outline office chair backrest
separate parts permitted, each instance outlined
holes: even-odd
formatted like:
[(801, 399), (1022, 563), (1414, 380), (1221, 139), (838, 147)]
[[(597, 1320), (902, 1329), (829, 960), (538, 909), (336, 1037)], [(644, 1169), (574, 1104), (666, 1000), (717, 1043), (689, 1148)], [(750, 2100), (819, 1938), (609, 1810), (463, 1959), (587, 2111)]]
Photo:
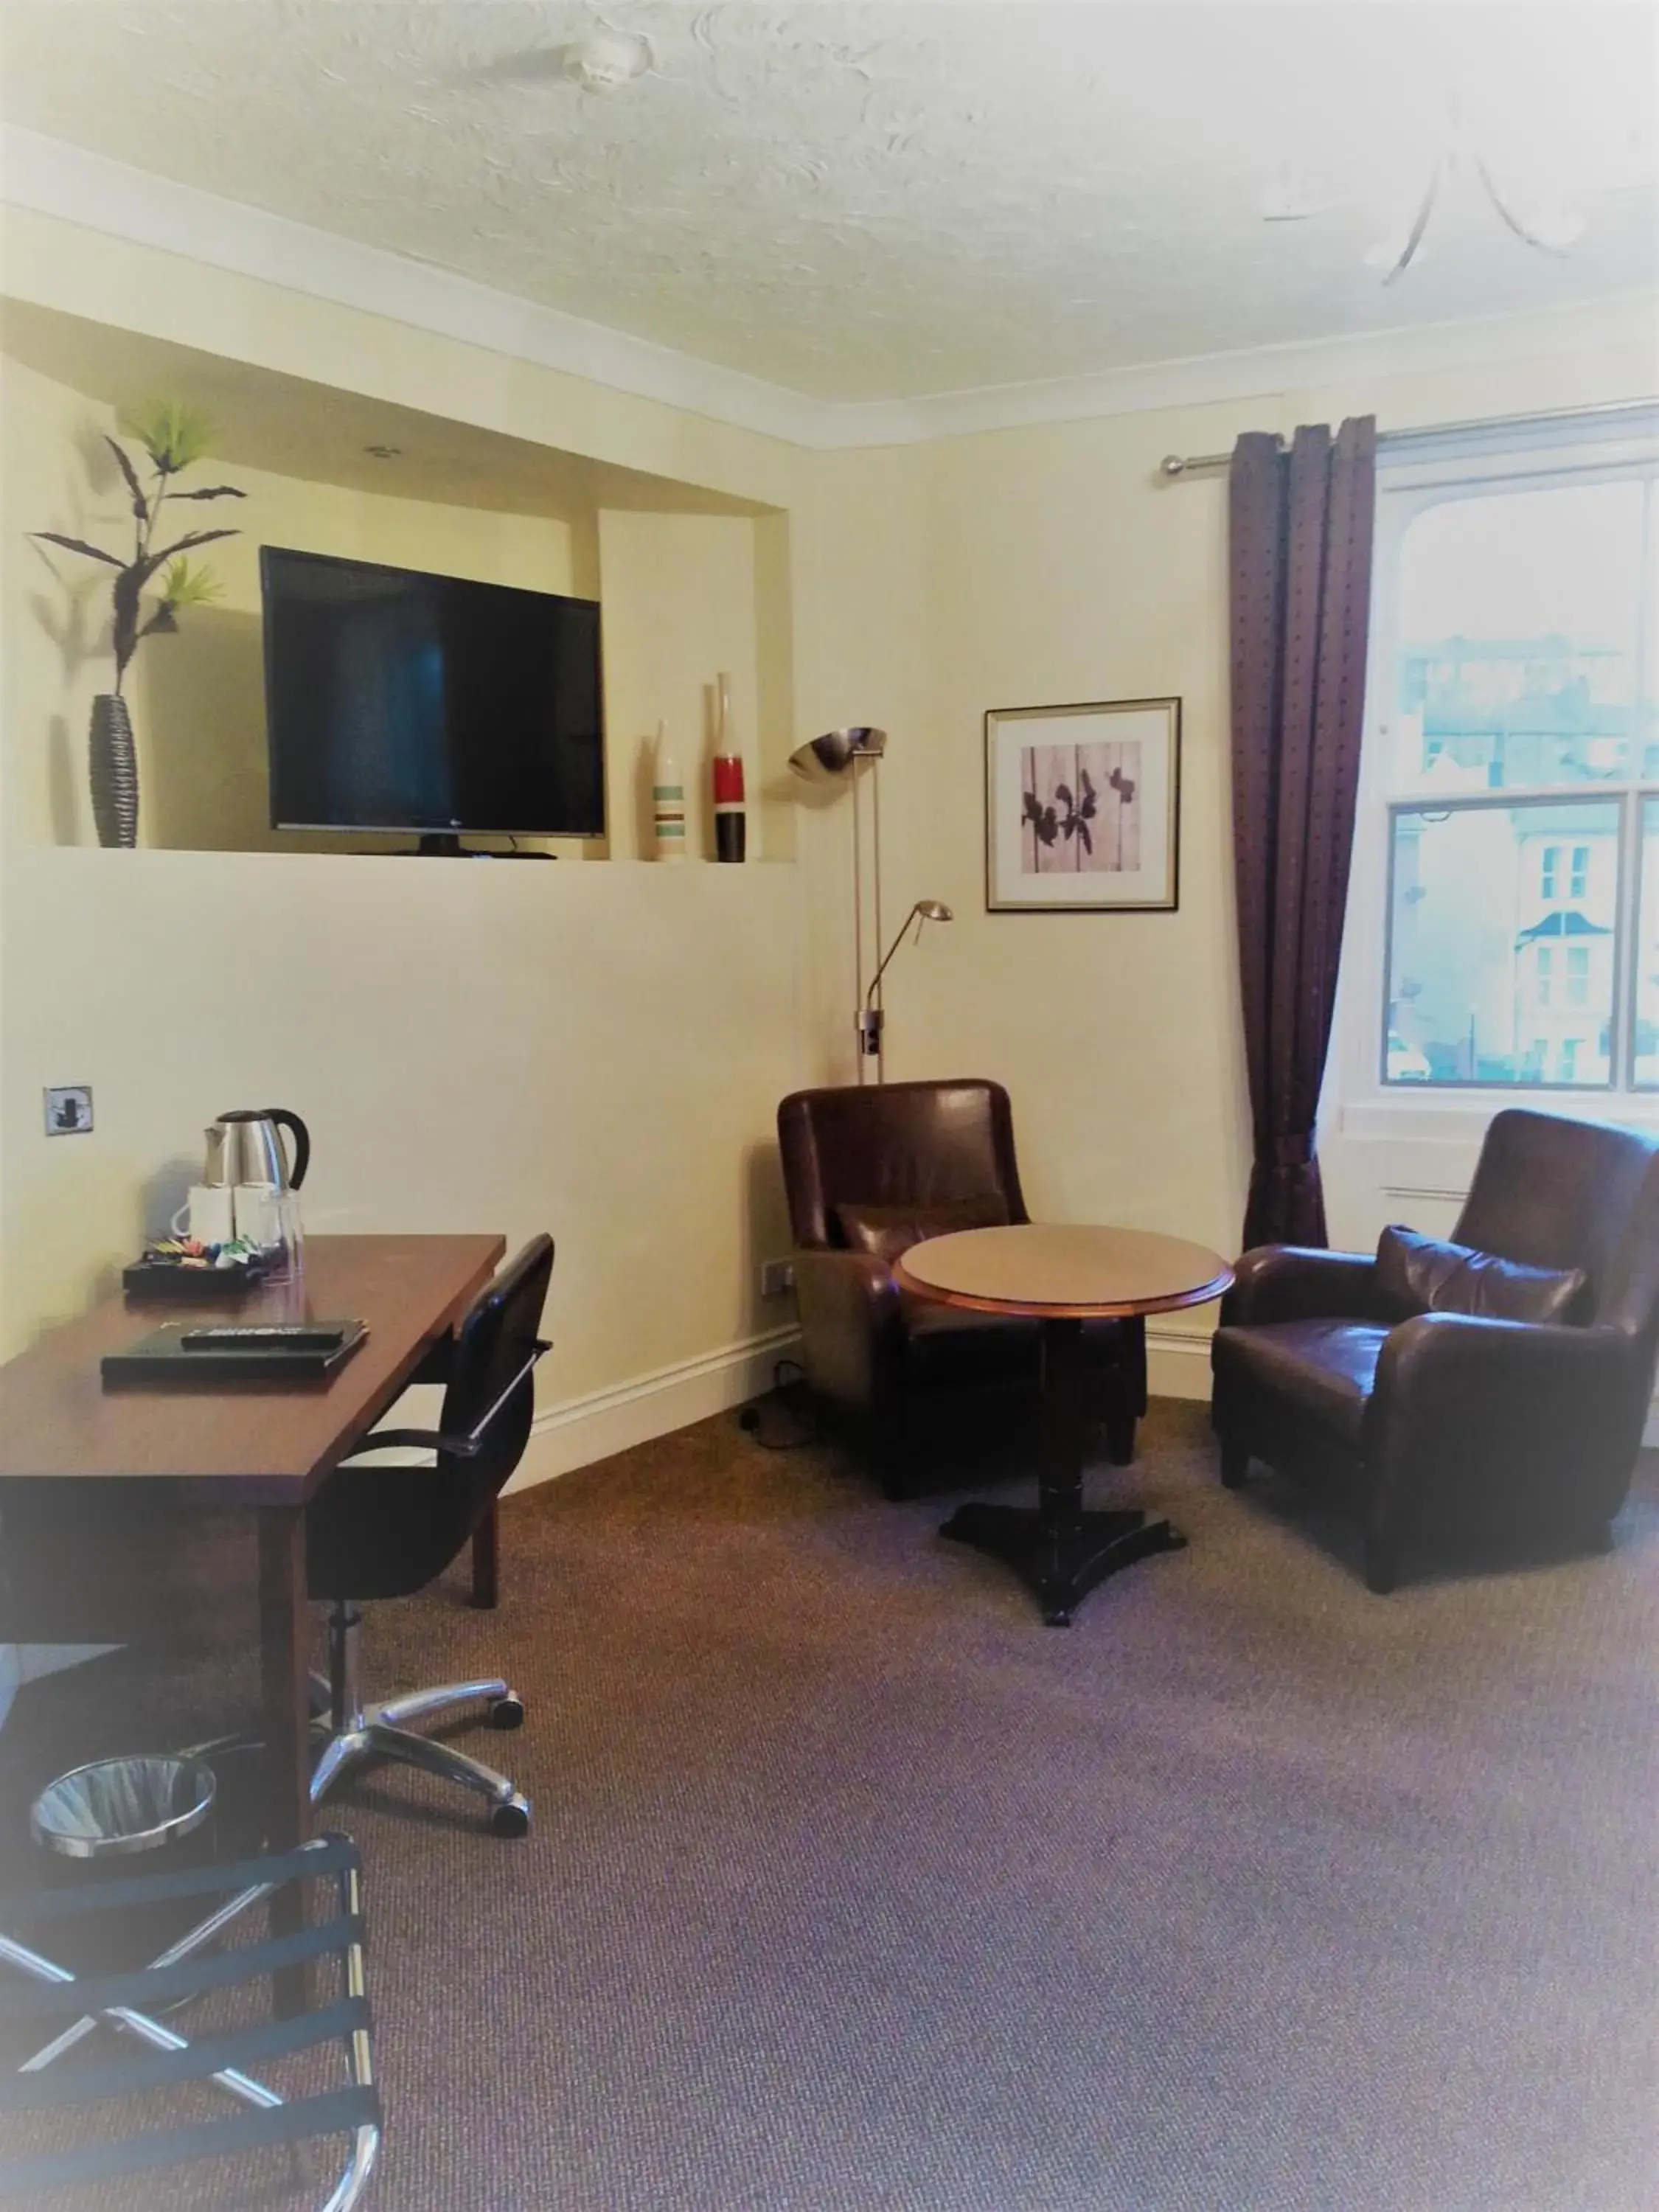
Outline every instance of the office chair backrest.
[[(376, 1431), (363, 1439), (361, 1449), (423, 1448), (436, 1454), (429, 1466), (343, 1463), (307, 1508), (307, 1583), (313, 1598), (370, 1599), (409, 1595), (434, 1579), (465, 1547), (523, 1455), (534, 1417), (534, 1364), (543, 1346), (538, 1333), (554, 1259), (554, 1241), (544, 1232), (527, 1243), (478, 1296), (460, 1324), (452, 1355), (439, 1434), (397, 1428)], [(471, 1450), (445, 1449), (442, 1439), (472, 1443)]]
[(534, 1366), (542, 1343), (538, 1334), (554, 1259), (554, 1240), (544, 1233), (534, 1237), (497, 1275), (469, 1310), (458, 1333), (440, 1425), (445, 1436), (480, 1434), (477, 1455), (465, 1461), (441, 1452), (439, 1458), (490, 1487), (492, 1498), (515, 1468), (528, 1440), (534, 1413)]
[(980, 1078), (807, 1090), (784, 1098), (776, 1114), (785, 1182), (795, 1242), (803, 1246), (832, 1246), (843, 1242), (834, 1209), (841, 1204), (930, 1206), (996, 1192), (1005, 1199), (1011, 1223), (1027, 1220), (1016, 1164), (1010, 1103), (1003, 1086)]

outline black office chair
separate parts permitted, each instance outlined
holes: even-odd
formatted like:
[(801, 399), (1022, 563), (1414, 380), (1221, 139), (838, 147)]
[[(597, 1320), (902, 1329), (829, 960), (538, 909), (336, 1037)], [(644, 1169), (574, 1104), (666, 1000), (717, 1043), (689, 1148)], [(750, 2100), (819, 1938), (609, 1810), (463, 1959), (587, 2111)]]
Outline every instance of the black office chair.
[[(477, 1299), (457, 1333), (438, 1431), (395, 1428), (370, 1432), (352, 1458), (342, 1462), (307, 1509), (307, 1584), (311, 1596), (331, 1601), (329, 1670), (326, 1718), (315, 1724), (324, 1740), (310, 1786), (314, 1803), (353, 1765), (375, 1757), (404, 1762), (483, 1796), (489, 1802), (489, 1826), (498, 1836), (521, 1836), (529, 1826), (530, 1806), (509, 1778), (452, 1747), (414, 1732), (407, 1723), (475, 1701), (485, 1701), (494, 1727), (515, 1728), (523, 1719), (523, 1705), (502, 1679), (453, 1682), (366, 1704), (359, 1688), (357, 1650), (362, 1601), (409, 1595), (430, 1583), (464, 1549), (522, 1458), (534, 1412), (534, 1369), (549, 1346), (538, 1335), (555, 1255), (552, 1238), (543, 1233), (526, 1246)], [(414, 1448), (431, 1455), (416, 1462), (361, 1464), (358, 1455), (388, 1448)]]
[[(0, 2159), (0, 2199), (39, 2208), (44, 2195), (212, 2159), (236, 2160), (238, 2178), (248, 2181), (251, 2154), (325, 2137), (348, 2137), (346, 2160), (322, 2212), (346, 2212), (358, 2203), (377, 2161), (383, 2117), (373, 2074), (370, 2016), (364, 1986), (360, 1855), (348, 1838), (327, 1835), (289, 1853), (251, 1861), (53, 1889), (0, 1901), (0, 1928), (27, 1929), (33, 1942), (0, 1932), (0, 1960), (32, 1985), (0, 1990), (0, 2022), (11, 2033), (66, 2027), (23, 2064), (0, 2069), (0, 2112), (7, 2154)], [(189, 1897), (228, 1901), (154, 1964), (131, 1972), (72, 1973), (35, 1945), (54, 1945), (64, 1921), (146, 1913)], [(244, 1910), (290, 1885), (326, 1881), (336, 1892), (334, 1915), (292, 1934), (203, 1952), (203, 1942)], [(271, 2021), (257, 1986), (269, 1973), (306, 1961), (334, 1984), (296, 2016)], [(210, 1995), (213, 2022), (192, 2039), (155, 2016), (159, 2011)], [(310, 2055), (330, 2043), (341, 2046), (344, 2084), (323, 2087)], [(198, 2089), (209, 2086), (240, 2101), (241, 2113), (198, 2118)], [(112, 2050), (58, 2063), (103, 2025), (121, 2031)], [(87, 2127), (77, 2107), (112, 2104), (119, 2136)], [(148, 2129), (138, 2100), (162, 2100)], [(171, 2185), (143, 2203), (176, 2202)]]

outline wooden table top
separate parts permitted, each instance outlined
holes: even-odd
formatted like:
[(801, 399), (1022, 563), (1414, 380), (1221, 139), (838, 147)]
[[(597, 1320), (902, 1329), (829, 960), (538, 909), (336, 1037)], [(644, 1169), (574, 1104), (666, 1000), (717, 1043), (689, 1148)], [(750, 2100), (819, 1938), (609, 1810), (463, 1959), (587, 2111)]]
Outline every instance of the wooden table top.
[[(307, 1239), (302, 1285), (276, 1286), (222, 1305), (139, 1303), (118, 1295), (54, 1330), (0, 1369), (0, 1481), (85, 1479), (165, 1482), (179, 1497), (246, 1504), (302, 1503), (403, 1388), (432, 1340), (449, 1329), (490, 1276), (506, 1248), (500, 1235), (318, 1236)], [(364, 1319), (368, 1338), (325, 1384), (222, 1382), (216, 1387), (102, 1388), (100, 1360), (170, 1321)]]
[(937, 1302), (976, 1310), (1060, 1319), (1142, 1316), (1201, 1304), (1219, 1297), (1232, 1285), (1232, 1270), (1219, 1255), (1197, 1243), (1154, 1232), (1103, 1226), (1030, 1224), (969, 1230), (925, 1241), (904, 1253), (895, 1271), (902, 1286)]

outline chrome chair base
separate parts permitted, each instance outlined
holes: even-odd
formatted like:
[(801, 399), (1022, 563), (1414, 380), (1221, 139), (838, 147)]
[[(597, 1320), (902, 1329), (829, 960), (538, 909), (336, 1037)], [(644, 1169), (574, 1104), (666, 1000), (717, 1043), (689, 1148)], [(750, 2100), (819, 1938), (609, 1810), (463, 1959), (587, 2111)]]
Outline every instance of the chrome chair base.
[(488, 1826), (498, 1837), (519, 1837), (529, 1831), (531, 1806), (512, 1780), (480, 1760), (416, 1732), (404, 1724), (477, 1701), (487, 1703), (490, 1724), (501, 1730), (518, 1727), (525, 1716), (522, 1704), (502, 1678), (489, 1678), (448, 1683), (381, 1700), (364, 1701), (358, 1688), (357, 1647), (361, 1615), (356, 1607), (337, 1602), (330, 1613), (331, 1680), (312, 1674), (313, 1734), (320, 1746), (310, 1783), (311, 1802), (316, 1805), (343, 1776), (370, 1759), (386, 1759), (410, 1765), (483, 1796), (489, 1803)]

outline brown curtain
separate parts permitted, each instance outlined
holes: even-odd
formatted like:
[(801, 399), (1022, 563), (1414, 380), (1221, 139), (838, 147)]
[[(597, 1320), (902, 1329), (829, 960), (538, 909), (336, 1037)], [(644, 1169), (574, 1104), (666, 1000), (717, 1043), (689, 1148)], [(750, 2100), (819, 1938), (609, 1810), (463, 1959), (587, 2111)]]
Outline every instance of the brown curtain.
[(1346, 421), (1334, 441), (1327, 425), (1299, 427), (1287, 453), (1269, 433), (1240, 437), (1231, 465), (1231, 744), (1235, 860), (1242, 994), (1254, 1135), (1254, 1162), (1243, 1243), (1326, 1243), (1326, 1223), (1313, 1133), (1332, 1021), (1352, 847), (1364, 704), (1375, 496), (1375, 421), (1368, 416)]

